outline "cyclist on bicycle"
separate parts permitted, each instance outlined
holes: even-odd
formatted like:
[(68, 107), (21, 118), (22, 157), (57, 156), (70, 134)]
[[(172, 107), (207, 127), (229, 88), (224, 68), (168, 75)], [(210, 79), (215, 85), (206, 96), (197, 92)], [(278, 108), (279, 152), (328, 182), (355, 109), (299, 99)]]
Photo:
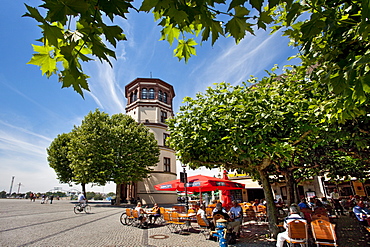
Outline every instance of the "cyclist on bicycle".
[(86, 199), (83, 193), (81, 191), (80, 194), (78, 196), (78, 201), (81, 205), (81, 206), (83, 209), (86, 205), (87, 200)]

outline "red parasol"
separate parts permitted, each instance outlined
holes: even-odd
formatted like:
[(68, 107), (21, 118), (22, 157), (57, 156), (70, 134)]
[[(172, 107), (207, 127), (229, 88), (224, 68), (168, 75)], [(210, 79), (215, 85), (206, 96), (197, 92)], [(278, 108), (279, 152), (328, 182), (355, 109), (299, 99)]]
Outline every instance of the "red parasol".
[[(188, 176), (187, 191), (196, 192), (200, 192), (217, 190), (224, 190), (243, 189), (245, 188), (244, 184), (239, 183), (228, 180), (202, 175)], [(176, 179), (171, 181), (162, 183), (154, 186), (155, 190), (172, 191), (185, 191), (184, 183), (180, 183), (180, 179)]]

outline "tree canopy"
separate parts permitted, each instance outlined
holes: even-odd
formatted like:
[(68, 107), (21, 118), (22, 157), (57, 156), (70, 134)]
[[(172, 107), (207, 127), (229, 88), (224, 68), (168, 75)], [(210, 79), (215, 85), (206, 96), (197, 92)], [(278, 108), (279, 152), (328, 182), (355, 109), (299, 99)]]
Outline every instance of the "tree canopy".
[[(310, 162), (309, 158), (313, 155), (312, 150), (325, 149), (332, 145), (331, 152), (346, 149), (350, 144), (353, 149), (362, 150), (365, 146), (369, 151), (369, 142), (360, 144), (360, 139), (364, 137), (358, 128), (345, 128), (341, 126), (342, 130), (338, 129), (338, 124), (334, 124), (329, 121), (332, 107), (341, 97), (329, 92), (325, 84), (318, 81), (313, 81), (306, 78), (306, 70), (302, 67), (297, 67), (279, 76), (273, 73), (259, 81), (252, 81), (253, 85), (231, 86), (224, 83), (216, 84), (215, 88), (208, 88), (205, 93), (198, 93), (194, 99), (187, 97), (184, 101), (184, 105), (173, 119), (169, 120), (169, 130), (171, 131), (170, 146), (175, 149), (179, 159), (194, 168), (201, 166), (212, 167), (221, 165), (228, 169), (240, 169), (259, 179), (262, 184), (268, 204), (270, 227), (274, 233), (274, 206), (269, 177), (275, 174), (284, 174), (288, 186), (289, 180), (294, 185), (294, 172), (301, 168), (305, 171), (316, 167), (317, 163)], [(352, 159), (347, 162), (336, 161), (337, 169), (346, 170), (345, 166), (352, 162), (355, 166), (356, 160)], [(320, 165), (321, 172), (327, 171), (333, 163), (328, 162)], [(331, 161), (345, 157), (332, 155)], [(356, 141), (350, 142), (350, 136), (355, 137)], [(321, 160), (328, 154), (322, 154)]]
[(49, 164), (56, 172), (60, 181), (66, 183), (74, 182), (83, 186), (88, 183), (104, 185), (111, 180), (117, 184), (136, 182), (146, 178), (150, 172), (150, 167), (154, 165), (158, 162), (159, 151), (157, 142), (153, 134), (143, 125), (138, 123), (128, 115), (120, 114), (115, 114), (110, 117), (107, 113), (97, 111), (91, 112), (85, 117), (80, 126), (75, 126), (71, 133), (58, 135), (47, 150)]
[(72, 87), (83, 96), (83, 90), (88, 90), (87, 76), (83, 71), (82, 62), (91, 61), (94, 56), (109, 63), (111, 58), (115, 58), (115, 52), (103, 41), (103, 37), (111, 46), (116, 47), (117, 42), (127, 39), (122, 28), (109, 22), (117, 18), (127, 18), (127, 14), (131, 11), (152, 12), (161, 29), (162, 38), (171, 44), (176, 42), (175, 56), (186, 61), (196, 53), (196, 46), (200, 43), (211, 40), (212, 45), (221, 37), (232, 37), (236, 43), (259, 28), (266, 29), (272, 27), (273, 31), (283, 28), (284, 34), (290, 37), (294, 45), (301, 47), (302, 65), (313, 70), (309, 77), (321, 80), (335, 93), (346, 95), (344, 99), (336, 105), (336, 109), (348, 109), (348, 111), (337, 111), (338, 119), (347, 118), (364, 113), (358, 106), (368, 101), (368, 95), (370, 91), (369, 56), (369, 0), (355, 1), (313, 0), (304, 1), (292, 0), (231, 0), (197, 0), (179, 1), (167, 0), (163, 1), (149, 0), (138, 1), (139, 9), (135, 8), (132, 0), (87, 0), (81, 1), (59, 0), (42, 0), (43, 4), (37, 7), (26, 6), (28, 11), (24, 16), (32, 17), (39, 23), (43, 33), (40, 46), (34, 45), (35, 53), (29, 63), (39, 66), (43, 74), (49, 77), (53, 74), (57, 74), (64, 87)]

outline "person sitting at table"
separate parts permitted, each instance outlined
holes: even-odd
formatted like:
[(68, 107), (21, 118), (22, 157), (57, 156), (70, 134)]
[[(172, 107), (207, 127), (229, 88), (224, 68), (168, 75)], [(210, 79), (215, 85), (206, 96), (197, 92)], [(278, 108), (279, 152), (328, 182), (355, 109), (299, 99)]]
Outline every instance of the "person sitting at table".
[(305, 208), (310, 209), (310, 207), (307, 202), (305, 198), (302, 198), (300, 203), (298, 205), (300, 209)]
[(370, 216), (370, 210), (367, 208), (365, 206), (363, 201), (359, 201), (357, 205), (353, 208), (353, 211), (356, 217), (360, 223), (360, 224), (365, 226), (369, 226)]
[(201, 204), (198, 211), (197, 210), (197, 215), (201, 215), (200, 216), (206, 224), (207, 226), (207, 228), (211, 229), (213, 231), (215, 230), (215, 226), (213, 222), (208, 220), (207, 216), (206, 215), (205, 208), (206, 208), (204, 204)]
[(241, 207), (237, 201), (235, 200), (231, 203), (233, 203), (233, 205), (230, 209), (229, 214), (232, 221), (230, 222), (229, 222), (228, 226), (236, 236), (238, 238), (240, 238), (240, 234), (239, 230), (242, 223), (243, 215), (243, 211)]
[(146, 220), (144, 208), (143, 210), (141, 202), (138, 202), (137, 205), (134, 210), (136, 210), (138, 213), (139, 218), (138, 218), (141, 224), (142, 226)]
[(289, 238), (288, 235), (288, 223), (295, 220), (299, 220), (305, 222), (307, 222), (304, 218), (303, 219), (299, 213), (299, 210), (297, 206), (293, 206), (291, 205), (289, 209), (290, 213), (290, 215), (289, 216), (285, 218), (284, 223), (284, 225), (283, 225), (286, 230), (285, 231), (278, 234), (277, 237), (276, 247), (283, 247), (285, 241)]
[(259, 199), (255, 199), (252, 204), (252, 206), (257, 206), (261, 204)]
[[(156, 202), (151, 210), (154, 214), (150, 214), (149, 217), (149, 224), (155, 224), (156, 221), (159, 216), (160, 218), (161, 213), (160, 215), (160, 208)], [(152, 222), (153, 220), (154, 217), (154, 222)]]
[(228, 220), (230, 217), (227, 212), (223, 207), (221, 202), (219, 202), (215, 205), (217, 206), (213, 209), (212, 215), (213, 217), (217, 214), (222, 216), (224, 219)]

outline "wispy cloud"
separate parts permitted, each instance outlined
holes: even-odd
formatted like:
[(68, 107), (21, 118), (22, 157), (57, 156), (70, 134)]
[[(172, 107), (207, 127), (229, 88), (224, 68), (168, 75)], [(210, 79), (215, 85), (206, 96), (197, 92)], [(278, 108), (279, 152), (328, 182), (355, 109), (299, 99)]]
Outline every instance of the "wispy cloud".
[[(235, 85), (248, 80), (251, 75), (258, 76), (262, 76), (265, 70), (272, 68), (272, 66), (287, 58), (286, 51), (292, 48), (287, 48), (287, 41), (280, 36), (280, 33), (276, 33), (272, 35), (265, 31), (257, 31), (255, 36), (245, 38), (237, 45), (229, 40), (223, 48), (220, 46), (215, 48), (219, 53), (212, 58), (208, 58), (193, 71), (192, 74), (197, 76), (198, 85), (197, 89), (203, 90), (202, 89), (215, 83), (224, 81)], [(205, 66), (205, 63), (209, 63), (209, 66)]]
[[(7, 150), (8, 152), (17, 153), (17, 155), (28, 155), (37, 156), (45, 158), (46, 153), (45, 148), (51, 143), (52, 139), (43, 136), (18, 127), (5, 124), (6, 126), (15, 129), (12, 131), (8, 129), (0, 128), (0, 150)], [(4, 125), (4, 123), (0, 120), (0, 124)]]

